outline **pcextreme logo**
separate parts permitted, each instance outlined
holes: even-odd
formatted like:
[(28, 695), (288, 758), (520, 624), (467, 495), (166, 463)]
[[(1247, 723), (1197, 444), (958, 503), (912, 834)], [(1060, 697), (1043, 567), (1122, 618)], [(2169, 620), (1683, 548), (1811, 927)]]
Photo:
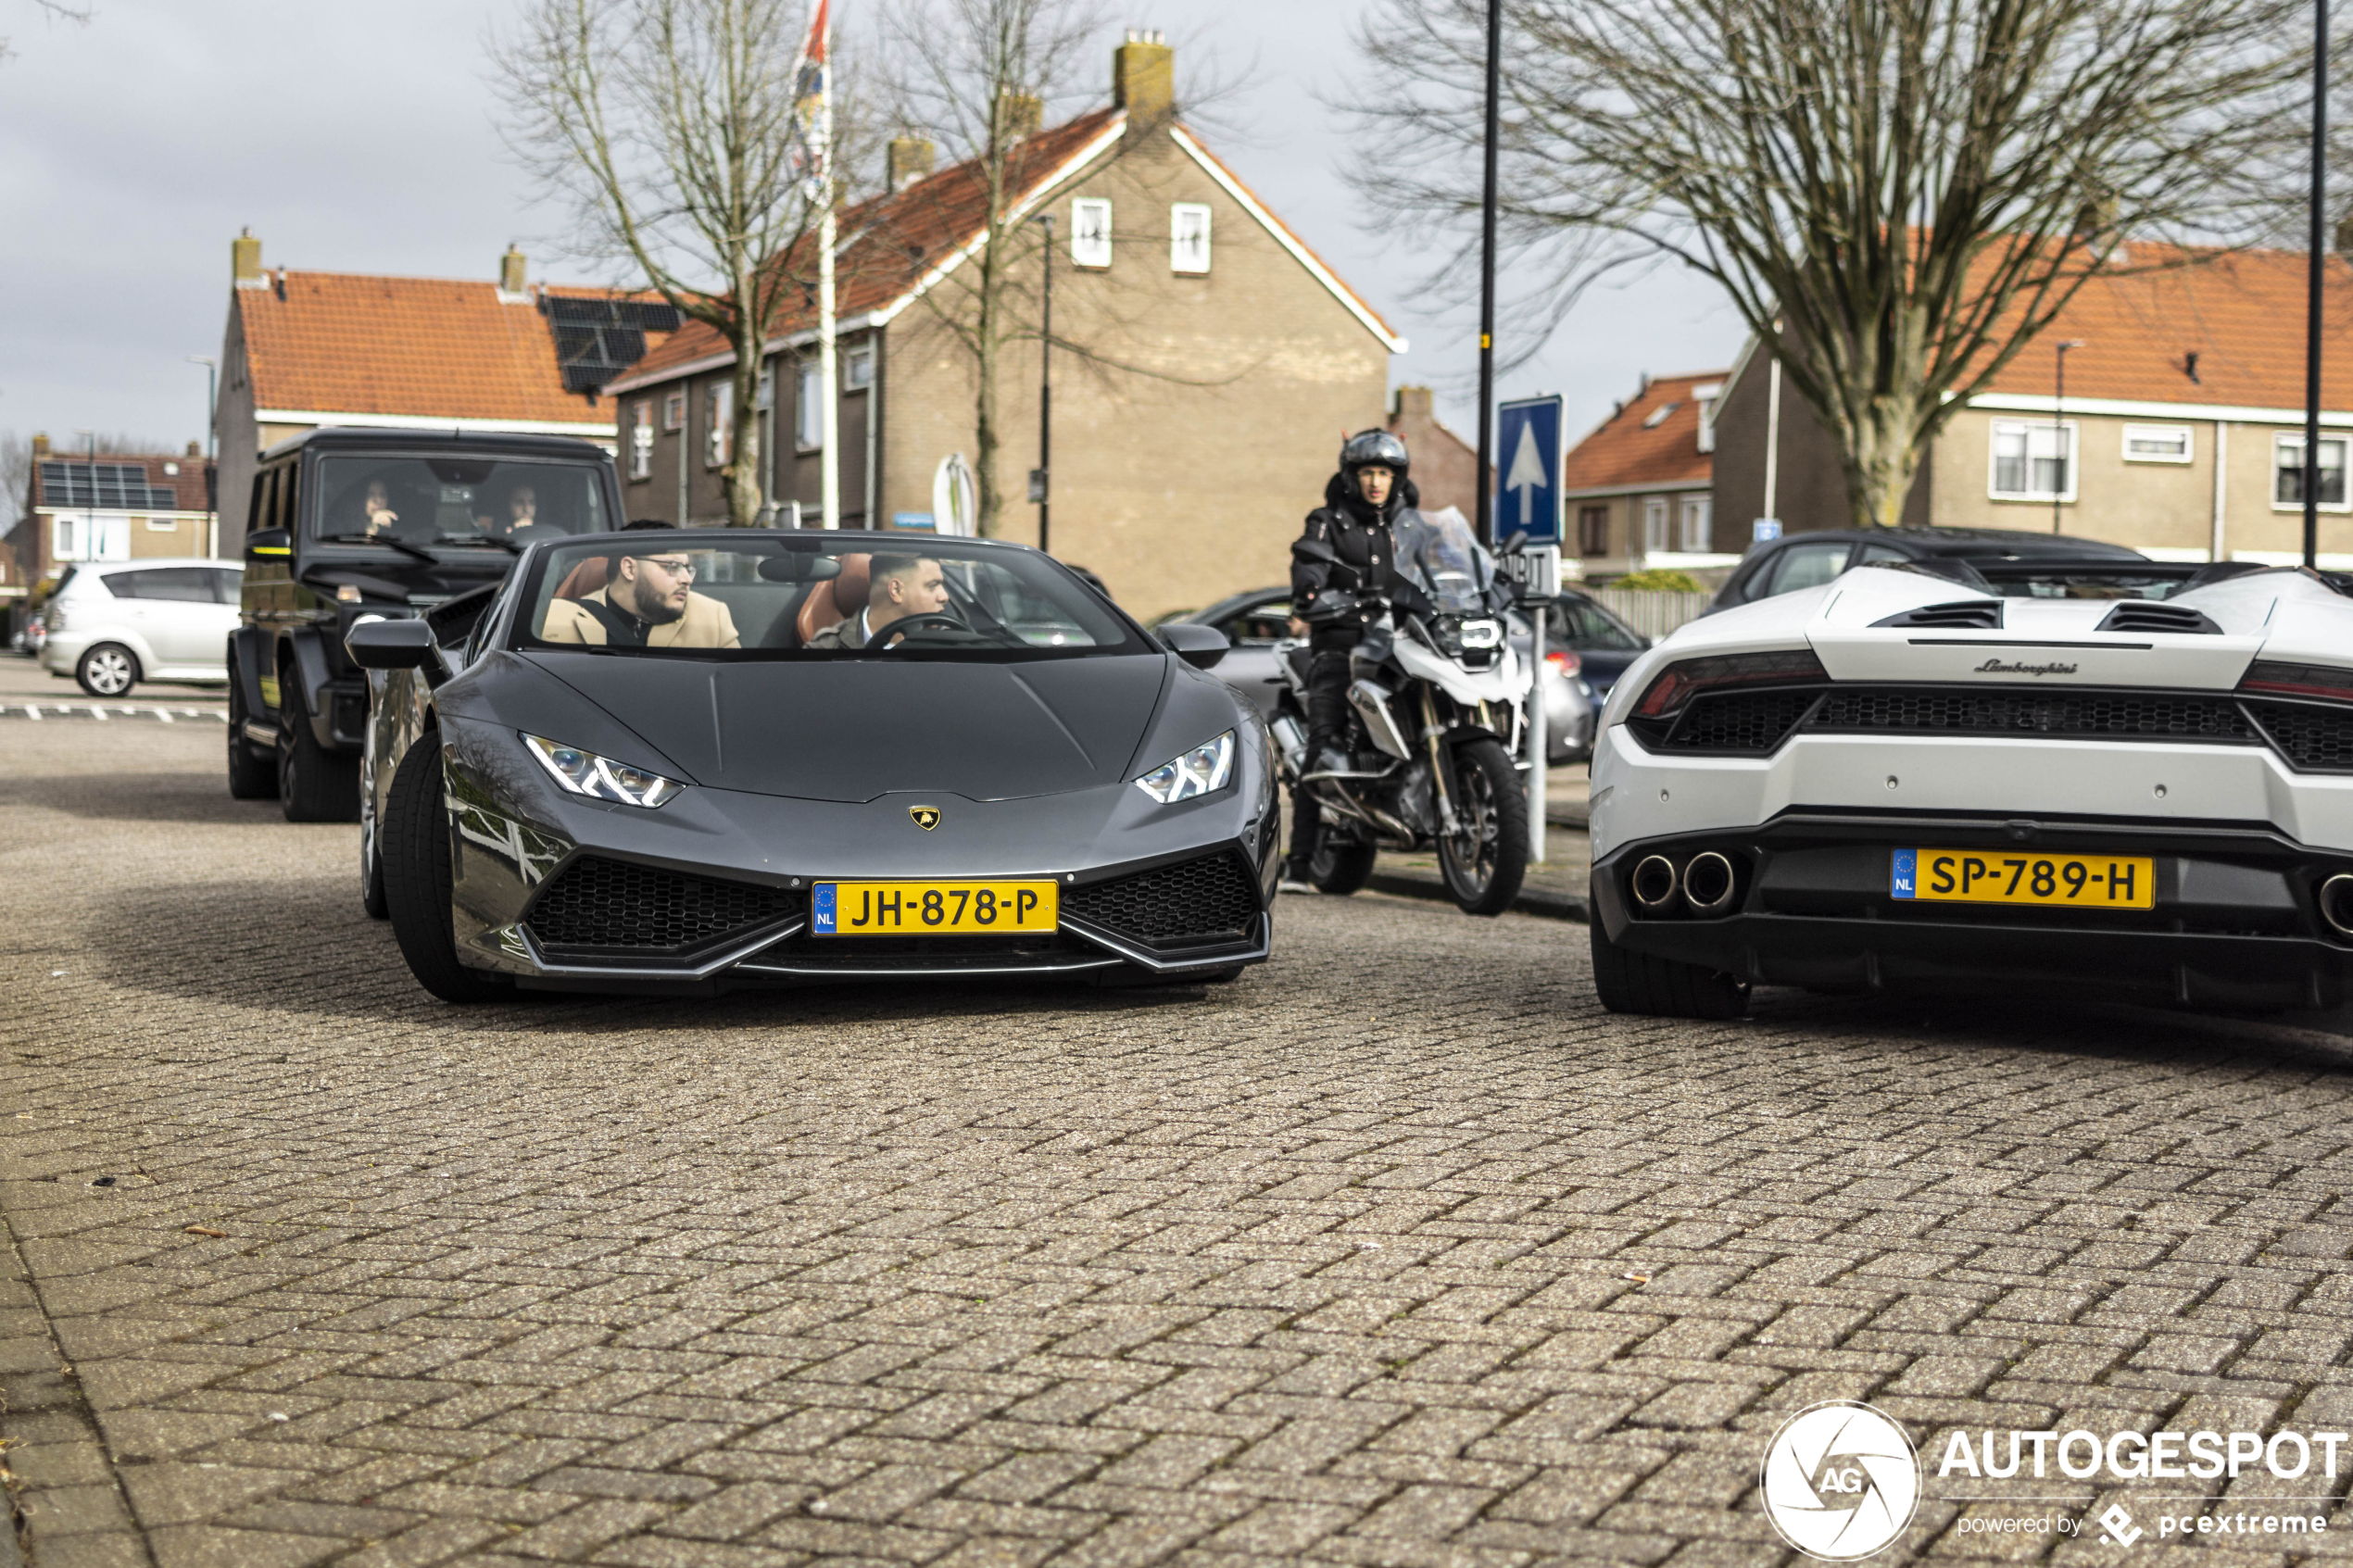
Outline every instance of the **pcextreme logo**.
[(1822, 1562), (1845, 1562), (1871, 1556), (1893, 1543), (1909, 1524), (1920, 1500), (1921, 1476), (1917, 1452), (1898, 1423), (1867, 1403), (1827, 1400), (1801, 1411), (1780, 1426), (1768, 1447), (1760, 1474), (1765, 1514), (1785, 1541), (1804, 1555)]

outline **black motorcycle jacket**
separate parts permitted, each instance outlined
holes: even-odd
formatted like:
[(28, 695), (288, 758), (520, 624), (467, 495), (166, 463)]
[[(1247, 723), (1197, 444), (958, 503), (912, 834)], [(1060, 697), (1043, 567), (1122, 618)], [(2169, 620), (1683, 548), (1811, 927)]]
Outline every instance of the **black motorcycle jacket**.
[(1301, 540), (1325, 546), (1339, 558), (1334, 562), (1294, 555), (1291, 574), (1293, 613), (1311, 626), (1311, 648), (1322, 652), (1353, 647), (1366, 626), (1378, 620), (1395, 577), (1396, 546), (1391, 524), (1403, 510), (1418, 505), (1418, 495), (1410, 480), (1402, 481), (1378, 510), (1352, 494), (1340, 475), (1335, 474), (1326, 486), (1326, 504), (1307, 515)]

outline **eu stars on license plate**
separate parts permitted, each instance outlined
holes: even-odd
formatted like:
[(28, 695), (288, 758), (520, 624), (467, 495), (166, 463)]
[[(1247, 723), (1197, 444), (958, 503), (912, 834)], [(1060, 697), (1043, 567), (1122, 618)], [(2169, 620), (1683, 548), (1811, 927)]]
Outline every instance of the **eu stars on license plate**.
[(1028, 934), (1054, 932), (1058, 925), (1057, 884), (1050, 880), (1009, 882), (821, 882), (812, 888), (812, 934), (820, 936)]
[(2155, 908), (2155, 860), (2145, 857), (2062, 854), (2008, 854), (1996, 851), (1899, 848), (1893, 852), (1890, 892), (1898, 900), (1944, 901), (2142, 909)]

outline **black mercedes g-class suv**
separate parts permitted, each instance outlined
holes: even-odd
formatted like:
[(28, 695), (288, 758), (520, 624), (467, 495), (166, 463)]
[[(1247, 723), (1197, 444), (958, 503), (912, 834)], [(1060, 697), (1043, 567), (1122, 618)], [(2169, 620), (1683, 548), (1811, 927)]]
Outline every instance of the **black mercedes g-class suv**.
[(229, 637), (229, 791), (238, 798), (279, 797), (288, 821), (353, 821), (359, 815), (359, 765), (367, 728), (368, 682), (345, 651), (345, 635), (361, 619), (414, 617), (459, 595), (502, 580), (522, 547), (538, 538), (615, 529), (623, 521), (616, 472), (607, 453), (585, 440), (525, 434), (325, 427), (304, 433), (262, 452), (247, 511), (241, 624)]

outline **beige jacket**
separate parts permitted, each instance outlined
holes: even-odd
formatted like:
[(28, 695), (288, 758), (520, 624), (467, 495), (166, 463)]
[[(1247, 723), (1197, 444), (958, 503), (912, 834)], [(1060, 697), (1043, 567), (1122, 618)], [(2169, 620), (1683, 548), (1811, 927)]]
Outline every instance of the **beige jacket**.
[[(678, 620), (648, 628), (648, 647), (739, 648), (739, 634), (727, 607), (720, 601), (690, 591), (683, 613)], [(604, 625), (578, 601), (559, 598), (550, 602), (541, 634), (546, 641), (601, 646), (609, 642)], [(599, 589), (585, 597), (600, 604), (609, 603), (605, 590)]]

